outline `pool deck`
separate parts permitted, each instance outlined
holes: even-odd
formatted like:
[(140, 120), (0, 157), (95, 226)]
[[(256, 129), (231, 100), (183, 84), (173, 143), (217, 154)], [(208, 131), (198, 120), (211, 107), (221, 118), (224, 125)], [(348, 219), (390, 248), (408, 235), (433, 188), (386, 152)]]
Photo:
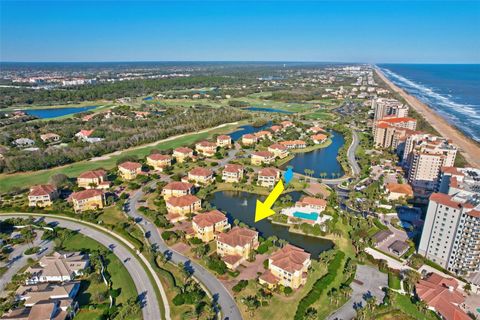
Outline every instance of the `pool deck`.
[[(323, 214), (322, 213), (321, 211), (305, 207), (300, 207), (295, 206), (287, 208), (286, 208), (281, 211), (281, 214), (287, 215), (288, 217), (292, 217), (301, 219), (309, 222), (312, 223), (321, 225), (332, 218), (331, 216)], [(316, 220), (300, 218), (299, 217), (295, 217), (294, 214), (299, 212), (307, 214), (318, 214), (318, 218)]]

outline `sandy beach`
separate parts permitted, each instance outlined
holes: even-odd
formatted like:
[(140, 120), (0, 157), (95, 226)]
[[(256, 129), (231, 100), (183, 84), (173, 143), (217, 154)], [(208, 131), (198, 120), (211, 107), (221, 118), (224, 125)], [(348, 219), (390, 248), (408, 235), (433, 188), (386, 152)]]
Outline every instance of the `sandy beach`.
[(404, 98), (406, 102), (420, 114), (431, 124), (434, 129), (438, 131), (440, 135), (451, 140), (457, 146), (464, 157), (469, 164), (474, 167), (480, 168), (480, 145), (465, 135), (453, 126), (447, 122), (444, 118), (439, 115), (431, 108), (403, 90), (390, 81), (377, 67), (375, 70), (377, 74), (383, 81), (389, 85), (392, 90), (396, 92)]

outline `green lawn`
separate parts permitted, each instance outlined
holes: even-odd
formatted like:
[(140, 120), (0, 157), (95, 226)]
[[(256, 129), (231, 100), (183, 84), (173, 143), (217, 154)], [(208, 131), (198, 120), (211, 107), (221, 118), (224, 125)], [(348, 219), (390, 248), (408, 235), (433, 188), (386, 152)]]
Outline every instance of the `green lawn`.
[(119, 158), (132, 155), (143, 158), (149, 154), (152, 149), (163, 149), (176, 148), (182, 146), (191, 144), (199, 140), (207, 138), (214, 134), (230, 132), (242, 124), (237, 125), (231, 125), (215, 129), (201, 133), (191, 133), (173, 140), (160, 143), (153, 146), (141, 147), (137, 149), (124, 151), (119, 154), (114, 155), (107, 159), (96, 161), (81, 161), (68, 165), (45, 170), (24, 173), (4, 174), (0, 174), (0, 193), (6, 192), (16, 187), (23, 188), (36, 184), (47, 183), (49, 178), (53, 175), (59, 173), (65, 174), (70, 177), (76, 177), (82, 172), (99, 168), (111, 169), (116, 166), (116, 162)]
[(401, 288), (400, 280), (398, 276), (392, 273), (388, 273), (388, 284), (390, 288), (398, 290)]
[(325, 110), (318, 110), (311, 113), (305, 115), (305, 116), (307, 119), (316, 120), (331, 120), (333, 117), (331, 113), (329, 111)]
[[(111, 277), (114, 289), (121, 288), (120, 294), (117, 298), (117, 303), (122, 303), (126, 301), (131, 297), (136, 297), (137, 295), (135, 285), (130, 275), (122, 263), (113, 253), (109, 253), (106, 257), (107, 263), (107, 270)], [(78, 234), (76, 234), (64, 242), (65, 250), (67, 251), (96, 250), (100, 247), (104, 247), (100, 243), (88, 237)], [(87, 289), (87, 292), (91, 290), (93, 294), (98, 287), (92, 286)]]
[[(309, 272), (306, 285), (301, 287), (290, 296), (287, 297), (282, 294), (274, 294), (267, 306), (263, 306), (257, 309), (254, 316), (255, 319), (293, 319), (299, 302), (312, 288), (315, 281), (325, 275), (326, 271), (326, 266), (313, 259), (312, 261), (312, 267)], [(261, 287), (256, 280), (251, 280), (246, 288), (239, 293), (235, 295), (236, 301), (237, 301), (241, 312), (244, 319), (251, 319), (251, 318), (244, 304), (240, 302), (241, 297), (244, 297), (250, 295), (255, 295)]]

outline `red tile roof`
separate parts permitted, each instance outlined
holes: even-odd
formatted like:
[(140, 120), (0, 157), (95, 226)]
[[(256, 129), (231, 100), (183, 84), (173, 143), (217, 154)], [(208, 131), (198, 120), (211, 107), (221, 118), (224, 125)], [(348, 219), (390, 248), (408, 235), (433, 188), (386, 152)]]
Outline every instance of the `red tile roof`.
[(180, 147), (173, 150), (178, 153), (188, 154), (193, 152), (193, 150), (187, 147)]
[(277, 176), (279, 172), (279, 170), (275, 168), (262, 168), (264, 169), (260, 169), (258, 173), (259, 176)]
[(256, 139), (256, 136), (252, 134), (244, 134), (242, 137), (242, 139)]
[(175, 181), (173, 181), (164, 186), (163, 190), (164, 189), (169, 190), (183, 190), (183, 191), (192, 189), (193, 188), (193, 184), (185, 182)]
[(201, 167), (199, 167), (192, 169), (189, 173), (190, 175), (206, 177), (213, 175), (213, 171), (209, 169)]
[(434, 193), (429, 197), (430, 201), (433, 201), (443, 205), (448, 206), (454, 208), (461, 208), (462, 206), (462, 204), (458, 202), (452, 200), (450, 195), (445, 194), (441, 193)]
[(156, 153), (157, 154), (152, 154), (146, 157), (148, 158), (155, 161), (164, 161), (171, 160), (171, 156), (167, 155), (160, 154)]
[(176, 197), (172, 197), (167, 200), (168, 201), (166, 202), (175, 207), (184, 207), (189, 206), (201, 200), (195, 196), (191, 195), (183, 195), (185, 196)]
[(270, 284), (276, 284), (279, 282), (279, 278), (278, 278), (274, 275), (273, 274), (270, 270), (267, 270), (258, 278)]
[(261, 137), (268, 135), (271, 135), (271, 132), (263, 130), (261, 131), (260, 131), (254, 134), (256, 135), (254, 136)]
[(285, 127), (286, 126), (291, 126), (294, 124), (292, 122), (288, 121), (283, 121), (282, 120), (281, 125)]
[(314, 133), (321, 132), (325, 132), (325, 130), (323, 128), (316, 126), (309, 128), (309, 131), (316, 132)]
[(282, 127), (277, 125), (273, 125), (275, 126), (270, 127), (270, 131), (271, 130), (275, 132), (278, 131), (282, 129)]
[(407, 122), (416, 122), (417, 120), (413, 118), (407, 117), (402, 117), (400, 118), (394, 117), (390, 118), (384, 118), (378, 122), (394, 123)]
[(227, 218), (223, 213), (218, 210), (213, 210), (205, 213), (201, 213), (193, 217), (193, 222), (200, 227), (205, 228), (203, 227), (213, 226), (217, 223), (221, 222), (227, 219)]
[(304, 251), (303, 249), (288, 244), (280, 250), (273, 254), (270, 258), (270, 264), (274, 265), (277, 267), (292, 273), (296, 271), (301, 271), (303, 268), (303, 264), (310, 258), (310, 254)]
[(274, 156), (274, 154), (268, 151), (256, 151), (258, 152), (253, 152), (252, 155), (253, 155), (265, 158), (270, 158)]
[(242, 256), (238, 255), (225, 255), (224, 257), (223, 255), (223, 260), (227, 263), (231, 265), (233, 265), (235, 264), (242, 259)]
[(458, 285), (457, 280), (445, 278), (437, 274), (434, 273), (425, 279), (419, 281), (416, 285), (416, 292), (418, 297), (439, 313), (447, 320), (467, 320), (471, 318), (457, 306), (465, 301), (465, 299), (462, 294), (455, 290), (450, 290), (449, 286), (455, 289)]
[(87, 199), (101, 195), (103, 195), (103, 191), (102, 190), (94, 189), (89, 189), (87, 190), (80, 191), (78, 192), (74, 192), (70, 197), (73, 199), (78, 201)]
[(295, 145), (293, 146), (300, 145), (306, 145), (306, 142), (302, 140), (290, 140), (288, 141), (284, 141), (280, 142), (280, 144), (285, 145)]
[(258, 236), (258, 232), (245, 228), (235, 227), (228, 232), (219, 234), (218, 239), (219, 242), (224, 243), (232, 247), (239, 246), (243, 247), (250, 243)]
[(444, 173), (448, 173), (454, 175), (459, 175), (464, 176), (464, 174), (457, 169), (459, 168), (453, 167), (442, 167), (441, 170)]
[(299, 202), (301, 204), (307, 205), (322, 206), (326, 206), (327, 204), (326, 200), (312, 197), (305, 196), (307, 197), (303, 197)]
[(223, 170), (224, 172), (237, 173), (243, 171), (243, 167), (242, 165), (234, 164), (226, 164), (224, 170)]
[(281, 150), (285, 150), (287, 149), (284, 145), (276, 143), (277, 144), (273, 144), (268, 147), (268, 148), (272, 149)]
[(79, 134), (80, 134), (84, 136), (88, 137), (95, 131), (93, 130), (80, 130)]
[(323, 134), (317, 134), (310, 137), (312, 138), (310, 139), (319, 141), (327, 139), (327, 135)]
[(378, 128), (385, 129), (391, 127), (390, 125), (386, 123), (381, 122), (377, 124), (376, 127)]
[(472, 216), (470, 217), (480, 218), (480, 211), (478, 210), (472, 210), (468, 212), (467, 211), (467, 215)]
[(216, 144), (212, 142), (208, 141), (204, 140), (206, 141), (202, 141), (196, 144), (197, 145), (203, 147), (210, 147), (214, 148), (215, 147), (216, 149)]
[(30, 188), (30, 191), (29, 196), (44, 196), (49, 195), (57, 190), (58, 189), (54, 186), (49, 184), (44, 184), (46, 185), (36, 185)]
[(122, 163), (118, 166), (128, 170), (136, 170), (142, 167), (142, 165), (141, 164), (137, 162), (132, 162), (129, 161)]
[(217, 141), (221, 141), (228, 140), (230, 141), (231, 139), (232, 138), (228, 135), (220, 135), (217, 137)]
[(87, 179), (93, 179), (103, 177), (105, 177), (107, 173), (106, 172), (106, 171), (102, 169), (97, 169), (99, 170), (95, 170), (84, 172), (78, 176), (78, 178)]
[(409, 196), (413, 196), (413, 191), (412, 187), (408, 184), (388, 183), (386, 187), (387, 188), (389, 192), (398, 193), (404, 194)]

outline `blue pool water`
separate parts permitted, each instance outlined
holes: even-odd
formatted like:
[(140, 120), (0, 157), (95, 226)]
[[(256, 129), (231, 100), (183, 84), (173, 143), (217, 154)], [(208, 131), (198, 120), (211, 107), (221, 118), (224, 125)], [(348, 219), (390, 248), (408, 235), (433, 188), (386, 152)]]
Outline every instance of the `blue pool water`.
[(293, 213), (293, 215), (294, 217), (308, 220), (315, 221), (318, 219), (318, 213), (310, 213), (298, 212), (299, 211)]
[(54, 118), (67, 115), (72, 114), (83, 112), (96, 108), (98, 106), (87, 106), (83, 107), (74, 107), (60, 108), (38, 109), (34, 109), (20, 110), (30, 115), (38, 117), (43, 119)]
[(144, 101), (148, 101), (153, 100), (153, 97), (147, 97), (143, 98)]

